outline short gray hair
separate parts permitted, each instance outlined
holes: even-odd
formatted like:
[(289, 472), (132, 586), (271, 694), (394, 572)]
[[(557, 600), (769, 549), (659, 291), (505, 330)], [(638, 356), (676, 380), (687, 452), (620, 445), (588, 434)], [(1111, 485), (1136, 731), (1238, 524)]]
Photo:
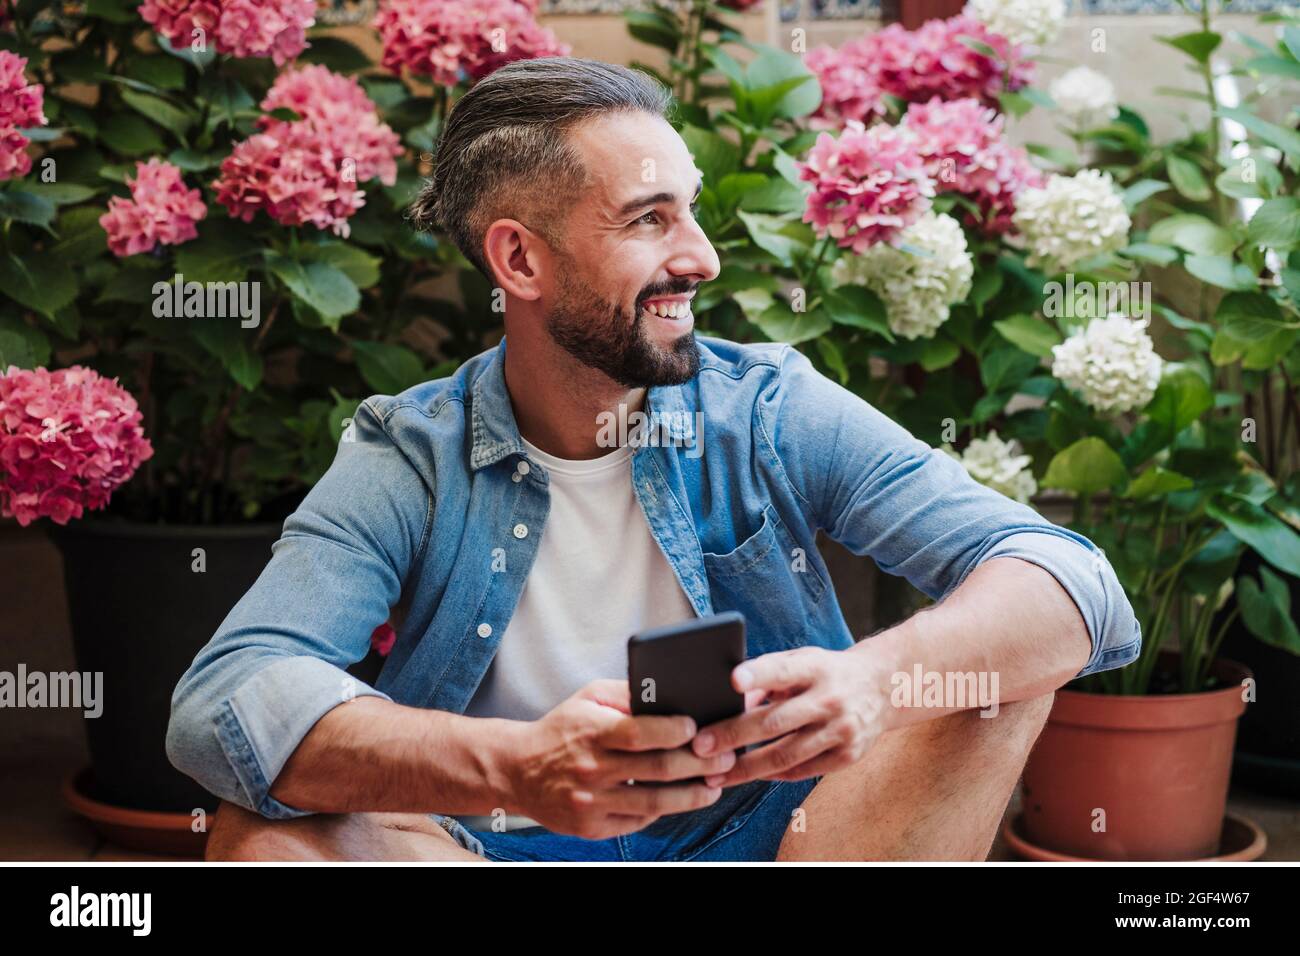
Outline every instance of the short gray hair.
[(495, 281), (481, 251), (487, 226), (502, 216), (515, 217), (555, 246), (562, 241), (565, 208), (588, 183), (588, 173), (565, 135), (575, 124), (606, 112), (640, 111), (667, 119), (673, 103), (670, 92), (646, 74), (622, 66), (572, 57), (548, 57), (513, 62), (493, 72), (461, 97), (450, 112), (437, 149), (434, 172), (410, 207), (410, 220), (419, 231), (441, 227), (489, 282)]

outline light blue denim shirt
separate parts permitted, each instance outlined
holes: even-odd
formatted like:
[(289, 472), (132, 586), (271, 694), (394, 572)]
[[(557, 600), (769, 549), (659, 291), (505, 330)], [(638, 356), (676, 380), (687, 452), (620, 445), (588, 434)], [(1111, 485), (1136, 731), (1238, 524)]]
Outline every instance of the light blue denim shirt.
[[(526, 456), (504, 381), (505, 341), (444, 378), (362, 402), (329, 470), (285, 523), (268, 565), (181, 678), (174, 693), (166, 749), (172, 762), (216, 795), (275, 819), (307, 814), (270, 796), (271, 785), (304, 736), (324, 713), (354, 696), (373, 695), (408, 705), (462, 713), (487, 670), (514, 611), (545, 528), (549, 504), (547, 471)], [(854, 643), (814, 538), (818, 529), (937, 600), (954, 590), (978, 564), (1001, 555), (1021, 558), (1047, 569), (1075, 600), (1091, 636), (1092, 652), (1080, 675), (1122, 666), (1139, 656), (1140, 625), (1109, 563), (1090, 541), (973, 480), (955, 459), (925, 444), (873, 407), (817, 372), (802, 353), (782, 344), (743, 345), (700, 336), (700, 375), (681, 386), (649, 388), (645, 411), (652, 423), (632, 457), (633, 486), (653, 533), (698, 616), (733, 609), (747, 616), (749, 656), (807, 645), (843, 650)], [(341, 670), (365, 656), (371, 632), (398, 607), (397, 640), (373, 688)], [(974, 621), (969, 640), (981, 639)]]

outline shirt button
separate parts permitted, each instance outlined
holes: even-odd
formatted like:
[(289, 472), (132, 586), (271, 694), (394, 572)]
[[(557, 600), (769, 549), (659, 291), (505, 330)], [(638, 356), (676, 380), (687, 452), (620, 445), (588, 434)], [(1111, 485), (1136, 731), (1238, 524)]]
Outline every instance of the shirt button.
[(482, 638), (488, 638), (492, 635), (493, 630), (490, 624), (485, 622), (478, 625), (477, 632), (478, 636)]
[(514, 526), (513, 533), (517, 539), (522, 539), (526, 537), (528, 533), (527, 525), (520, 523)]
[(520, 460), (517, 465), (517, 472), (521, 475), (527, 475), (530, 471), (530, 464), (525, 460)]
[(512, 474), (511, 478), (513, 482), (517, 483), (521, 481), (523, 476), (517, 472)]

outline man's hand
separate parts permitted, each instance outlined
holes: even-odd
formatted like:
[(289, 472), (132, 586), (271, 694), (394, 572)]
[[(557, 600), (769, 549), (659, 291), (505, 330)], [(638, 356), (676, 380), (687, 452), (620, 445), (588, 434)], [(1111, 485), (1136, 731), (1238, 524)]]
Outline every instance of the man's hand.
[(808, 647), (788, 651), (765, 654), (737, 666), (732, 673), (732, 686), (746, 695), (746, 713), (705, 727), (693, 739), (694, 754), (704, 757), (767, 741), (773, 742), (741, 755), (721, 784), (728, 787), (758, 779), (794, 781), (828, 773), (860, 761), (884, 728), (879, 716), (888, 698), (869, 661), (862, 654)]
[[(600, 680), (590, 683), (535, 722), (524, 723), (518, 743), (511, 748), (507, 773), (515, 809), (552, 830), (591, 839), (604, 839), (642, 829), (661, 816), (697, 809), (714, 803), (721, 794), (721, 776), (735, 765), (735, 753), (725, 748), (706, 758), (699, 757), (688, 747), (697, 730), (691, 717), (630, 715), (630, 692), (626, 680)], [(676, 781), (705, 776), (706, 782), (647, 786), (629, 785), (628, 781)]]

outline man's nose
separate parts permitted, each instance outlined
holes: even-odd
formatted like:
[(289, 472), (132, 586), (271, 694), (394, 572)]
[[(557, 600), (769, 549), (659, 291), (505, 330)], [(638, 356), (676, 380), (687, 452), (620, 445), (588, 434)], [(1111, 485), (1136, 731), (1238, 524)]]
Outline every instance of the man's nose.
[(720, 263), (717, 253), (698, 222), (693, 218), (685, 225), (686, 233), (685, 242), (669, 264), (669, 271), (676, 276), (694, 276), (698, 282), (707, 282), (716, 278), (720, 271)]

